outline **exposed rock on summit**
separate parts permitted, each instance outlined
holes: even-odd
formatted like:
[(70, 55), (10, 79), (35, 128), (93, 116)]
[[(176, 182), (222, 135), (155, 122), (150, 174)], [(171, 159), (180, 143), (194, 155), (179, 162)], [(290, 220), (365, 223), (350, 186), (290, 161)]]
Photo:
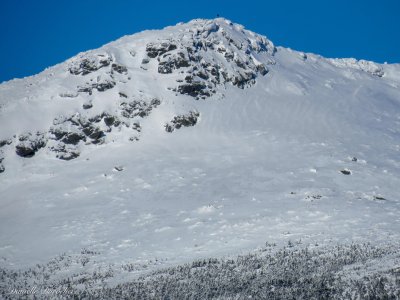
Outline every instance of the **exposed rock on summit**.
[(86, 75), (96, 71), (104, 67), (109, 66), (112, 61), (112, 57), (110, 55), (106, 54), (95, 54), (88, 53), (81, 55), (79, 59), (75, 60), (73, 64), (70, 66), (69, 70), (71, 74), (76, 75)]
[(274, 64), (273, 56), (276, 50), (273, 44), (265, 38), (254, 34), (249, 36), (243, 28), (237, 28), (232, 23), (227, 26), (223, 27), (212, 21), (192, 21), (193, 26), (184, 32), (167, 40), (147, 44), (146, 49), (147, 57), (143, 58), (143, 62), (148, 63), (149, 59), (157, 59), (158, 65), (158, 73), (163, 74), (170, 74), (176, 72), (182, 74), (181, 84), (172, 90), (179, 93), (197, 98), (206, 98), (212, 96), (216, 91), (217, 86), (229, 83), (242, 89), (255, 83), (257, 76), (265, 76), (268, 72), (268, 68), (261, 60), (261, 56), (267, 57), (267, 63)]

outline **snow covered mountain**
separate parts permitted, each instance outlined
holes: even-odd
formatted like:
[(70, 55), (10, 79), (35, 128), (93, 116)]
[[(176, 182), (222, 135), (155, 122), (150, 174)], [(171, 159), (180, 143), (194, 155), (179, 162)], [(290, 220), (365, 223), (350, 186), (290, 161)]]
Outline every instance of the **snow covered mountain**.
[[(60, 254), (96, 253), (95, 260), (83, 267), (116, 266), (124, 278), (148, 268), (171, 265), (203, 257), (237, 254), (264, 245), (266, 241), (280, 245), (296, 240), (321, 244), (355, 242), (387, 243), (400, 240), (400, 65), (376, 63), (351, 59), (329, 59), (276, 46), (269, 40), (223, 18), (211, 20), (197, 20), (155, 31), (148, 31), (125, 37), (97, 49), (82, 53), (35, 76), (10, 81), (0, 85), (0, 263), (3, 268), (19, 269), (46, 262)], [(135, 273), (120, 267), (134, 264)]]

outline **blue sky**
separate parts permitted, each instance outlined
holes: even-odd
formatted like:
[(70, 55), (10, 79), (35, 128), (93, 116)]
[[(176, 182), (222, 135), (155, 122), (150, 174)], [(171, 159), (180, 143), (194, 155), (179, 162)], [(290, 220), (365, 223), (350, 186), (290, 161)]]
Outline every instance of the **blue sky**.
[(156, 29), (197, 18), (214, 18), (218, 14), (244, 26), (248, 29), (265, 35), (277, 45), (307, 52), (313, 52), (329, 57), (352, 57), (380, 62), (400, 63), (400, 0), (382, 0), (378, 1), (366, 0), (315, 0), (291, 1), (287, 0), (261, 1), (222, 1), (216, 0), (190, 1), (178, 1), (86, 0), (0, 0), (0, 30), (1, 34), (0, 57), (0, 82), (35, 74), (47, 67), (63, 61), (79, 52), (95, 48), (125, 35), (148, 29)]

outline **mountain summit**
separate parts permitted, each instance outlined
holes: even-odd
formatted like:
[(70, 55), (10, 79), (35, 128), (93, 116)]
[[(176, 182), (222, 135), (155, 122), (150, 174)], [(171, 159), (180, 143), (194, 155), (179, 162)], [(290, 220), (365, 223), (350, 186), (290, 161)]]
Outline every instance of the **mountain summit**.
[[(8, 120), (3, 118), (2, 128), (7, 128), (2, 134), (2, 145), (11, 144), (12, 136), (16, 135), (14, 143), (16, 154), (22, 157), (31, 157), (43, 147), (54, 153), (57, 158), (68, 160), (78, 157), (81, 151), (80, 144), (103, 144), (109, 132), (130, 128), (130, 140), (138, 140), (142, 129), (140, 121), (151, 113), (166, 97), (173, 98), (179, 95), (187, 95), (197, 100), (208, 98), (221, 93), (227, 84), (243, 89), (254, 85), (258, 76), (265, 76), (268, 72), (268, 65), (274, 64), (273, 56), (276, 50), (272, 43), (264, 37), (246, 30), (241, 26), (224, 19), (211, 20), (198, 20), (153, 32), (148, 32), (123, 38), (99, 49), (80, 54), (64, 63), (50, 69), (35, 77), (26, 79), (24, 83), (16, 81), (2, 85), (1, 100), (4, 116), (9, 115)], [(172, 119), (170, 124), (162, 124), (170, 132), (183, 125), (194, 125), (199, 114), (192, 112), (187, 117), (183, 116)], [(30, 111), (27, 117), (30, 121), (25, 122), (18, 116), (21, 106)], [(8, 93), (10, 89), (19, 91), (20, 102)]]
[[(162, 265), (174, 264), (212, 255), (226, 255), (258, 247), (267, 241), (280, 245), (295, 240), (310, 243), (326, 244), (346, 241), (381, 242), (400, 239), (400, 191), (400, 65), (384, 64), (352, 59), (331, 59), (276, 46), (268, 39), (226, 19), (219, 18), (212, 20), (199, 19), (158, 30), (146, 31), (119, 39), (100, 48), (82, 53), (35, 76), (10, 81), (0, 85), (0, 263), (3, 268), (21, 269), (37, 263), (44, 263), (63, 253), (95, 256), (87, 266), (115, 266), (114, 274), (131, 274)], [(78, 267), (71, 261), (71, 273)]]
[[(0, 100), (2, 111), (0, 141), (1, 146), (12, 145), (17, 155), (25, 158), (30, 157), (43, 148), (58, 158), (65, 160), (77, 158), (83, 149), (83, 145), (100, 145), (113, 138), (112, 132), (128, 131), (124, 136), (129, 136), (130, 141), (138, 141), (142, 131), (142, 119), (146, 118), (158, 106), (180, 96), (187, 96), (196, 100), (212, 98), (224, 99), (224, 91), (229, 87), (248, 89), (255, 85), (258, 79), (267, 76), (270, 70), (286, 67), (296, 58), (298, 64), (318, 68), (318, 64), (324, 63), (340, 72), (366, 73), (382, 78), (385, 74), (383, 66), (371, 62), (348, 59), (336, 60), (328, 60), (312, 55), (308, 58), (306, 54), (293, 52), (287, 59), (279, 59), (290, 50), (280, 49), (277, 56), (277, 48), (265, 37), (244, 29), (244, 27), (222, 18), (212, 20), (195, 20), (159, 31), (150, 31), (126, 37), (97, 49), (80, 54), (61, 64), (51, 68), (38, 75), (22, 80), (15, 80), (1, 85)], [(191, 111), (186, 114), (173, 116), (171, 120), (164, 120), (159, 127), (171, 132), (183, 126), (191, 126), (197, 123), (200, 113)], [(294, 89), (294, 93), (305, 93), (307, 80), (298, 72), (298, 82), (288, 84), (285, 90)], [(0, 167), (4, 171), (5, 161)], [(330, 82), (324, 84), (329, 88)], [(261, 80), (268, 83), (268, 79)]]

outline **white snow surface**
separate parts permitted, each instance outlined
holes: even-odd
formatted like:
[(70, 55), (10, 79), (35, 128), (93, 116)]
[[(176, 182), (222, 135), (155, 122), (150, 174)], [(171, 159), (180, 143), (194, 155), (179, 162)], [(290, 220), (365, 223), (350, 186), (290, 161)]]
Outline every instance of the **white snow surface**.
[[(269, 40), (225, 19), (195, 20), (160, 30), (148, 31), (125, 37), (95, 50), (89, 51), (31, 77), (9, 81), (0, 85), (0, 139), (10, 139), (11, 143), (0, 148), (0, 158), (5, 169), (0, 175), (0, 265), (18, 269), (45, 262), (62, 253), (77, 253), (84, 248), (101, 253), (96, 257), (99, 264), (145, 263), (155, 259), (173, 264), (203, 257), (229, 255), (257, 248), (267, 241), (280, 244), (293, 240), (324, 244), (363, 241), (378, 243), (400, 240), (400, 64), (379, 64), (351, 59), (330, 59), (275, 46)], [(49, 137), (47, 144), (31, 157), (21, 157), (16, 154), (15, 147), (21, 134), (43, 132), (46, 136), (56, 117), (78, 115), (88, 118), (103, 112), (115, 113), (123, 99), (119, 92), (131, 99), (141, 99), (147, 103), (156, 97), (161, 103), (146, 117), (135, 117), (141, 127), (137, 141), (128, 140), (134, 133), (130, 127), (120, 126), (107, 133), (102, 144), (80, 142), (76, 147), (80, 155), (71, 161), (59, 160), (49, 147), (57, 143)], [(252, 83), (241, 88), (228, 81), (212, 85), (213, 93), (201, 99), (173, 91), (191, 67), (182, 67), (164, 75), (157, 71), (158, 59), (152, 57), (147, 64), (146, 44), (164, 42), (181, 42), (171, 54), (195, 41), (211, 41), (221, 52), (205, 48), (199, 52), (203, 61), (214, 62), (232, 75), (264, 65), (268, 71), (265, 75), (257, 74)], [(92, 59), (93, 64), (100, 64), (99, 58), (111, 58), (112, 62), (127, 67), (126, 73), (110, 72), (109, 65), (85, 75), (72, 74), (69, 70), (84, 58)], [(175, 117), (192, 111), (199, 112), (197, 124), (167, 132), (164, 126)], [(114, 79), (115, 86), (103, 92), (93, 90), (92, 94), (78, 91), (78, 87)], [(245, 62), (246, 68), (241, 68), (234, 63), (235, 58)], [(223, 56), (226, 51), (234, 54), (230, 62)], [(82, 104), (92, 102), (93, 108), (83, 109)]]

